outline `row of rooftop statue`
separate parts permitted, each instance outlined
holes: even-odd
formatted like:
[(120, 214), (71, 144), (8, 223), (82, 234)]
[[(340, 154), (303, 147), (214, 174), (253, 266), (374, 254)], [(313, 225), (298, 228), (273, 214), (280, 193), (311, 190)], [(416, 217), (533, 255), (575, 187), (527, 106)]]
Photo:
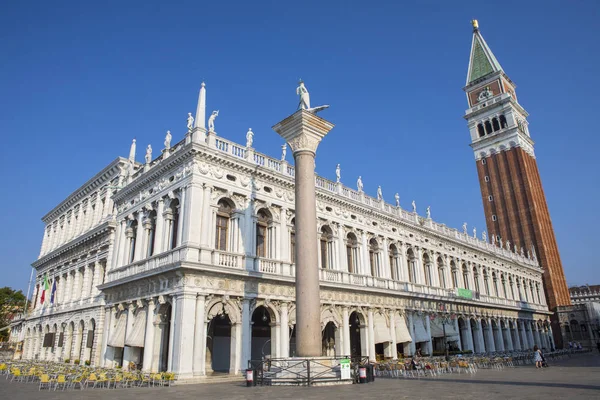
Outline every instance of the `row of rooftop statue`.
[[(299, 80), (299, 85), (296, 89), (296, 93), (299, 97), (298, 110), (302, 109), (315, 114), (329, 107), (329, 105), (325, 105), (311, 108), (310, 103), (310, 95), (303, 81)], [(515, 253), (525, 257), (525, 250), (522, 246), (519, 250), (515, 243), (512, 249), (510, 241), (503, 242), (502, 238), (491, 235), (491, 244), (504, 248)], [(136, 139), (133, 140), (130, 150), (129, 159), (130, 163), (126, 172), (129, 176), (133, 175), (135, 165)], [(214, 110), (208, 119), (208, 132), (215, 135), (215, 121), (219, 114), (219, 110)], [(192, 113), (188, 113), (187, 120), (187, 133), (191, 134), (195, 127), (198, 127)], [(172, 135), (169, 129), (165, 135), (164, 145), (166, 154), (170, 151), (171, 147)], [(246, 134), (246, 147), (251, 148), (253, 144), (254, 133), (250, 127)], [(152, 160), (152, 148), (149, 144), (146, 149), (145, 162), (148, 167)], [(359, 176), (356, 183), (358, 193), (364, 194), (362, 176)], [(335, 172), (337, 184), (341, 184), (341, 165), (337, 164)], [(285, 161), (287, 152), (287, 143), (282, 144), (281, 161)], [(381, 186), (378, 186), (377, 193), (377, 201), (384, 202), (383, 195)], [(394, 196), (396, 208), (400, 209), (400, 196), (398, 192)], [(531, 251), (527, 251), (527, 257), (531, 259), (536, 257), (534, 249), (532, 245)], [(426, 218), (431, 220), (431, 207), (427, 205), (426, 212)], [(411, 204), (413, 213), (417, 215), (417, 207), (414, 199)], [(481, 237), (483, 241), (488, 242), (487, 233), (483, 230)], [(467, 237), (467, 222), (462, 225), (463, 234)], [(477, 238), (477, 231), (475, 227), (473, 229), (473, 238)], [(202, 83), (201, 94), (205, 87), (205, 83)]]

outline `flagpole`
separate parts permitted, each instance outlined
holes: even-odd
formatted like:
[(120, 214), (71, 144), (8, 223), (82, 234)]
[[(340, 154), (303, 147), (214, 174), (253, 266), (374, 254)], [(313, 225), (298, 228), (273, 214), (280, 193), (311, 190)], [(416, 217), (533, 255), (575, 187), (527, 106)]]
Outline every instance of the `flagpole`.
[(28, 315), (27, 314), (27, 308), (28, 302), (31, 286), (33, 275), (34, 268), (32, 266), (31, 271), (28, 286), (26, 300), (24, 310), (24, 316)]

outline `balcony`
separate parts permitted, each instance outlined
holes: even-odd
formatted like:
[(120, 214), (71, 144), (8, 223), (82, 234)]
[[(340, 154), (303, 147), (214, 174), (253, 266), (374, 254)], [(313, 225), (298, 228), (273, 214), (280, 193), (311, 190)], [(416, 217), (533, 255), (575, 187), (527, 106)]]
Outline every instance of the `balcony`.
[[(174, 267), (176, 263), (184, 263), (199, 264), (200, 257), (194, 256), (204, 252), (210, 252), (209, 262), (211, 267), (222, 269), (223, 273), (238, 271), (251, 274), (267, 274), (275, 278), (279, 276), (287, 281), (295, 276), (295, 265), (285, 261), (217, 250), (211, 250), (182, 247), (107, 272), (107, 283), (132, 277), (139, 278), (148, 273), (155, 273), (166, 267)], [(529, 303), (487, 295), (477, 292), (473, 292), (470, 298), (461, 297), (457, 288), (443, 288), (408, 282), (403, 282), (391, 279), (351, 273), (343, 271), (328, 269), (319, 269), (320, 282), (327, 284), (372, 288), (405, 294), (413, 294), (420, 297), (432, 297), (466, 301), (482, 305), (488, 305), (508, 307), (536, 311), (548, 311), (547, 306)]]

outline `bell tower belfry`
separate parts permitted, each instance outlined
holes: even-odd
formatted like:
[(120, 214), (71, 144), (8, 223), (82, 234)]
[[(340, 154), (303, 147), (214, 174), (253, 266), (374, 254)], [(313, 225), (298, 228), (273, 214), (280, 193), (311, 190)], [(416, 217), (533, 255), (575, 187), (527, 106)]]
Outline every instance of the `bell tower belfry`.
[[(543, 270), (544, 289), (549, 308), (554, 311), (557, 306), (566, 306), (571, 304), (561, 260), (534, 153), (534, 143), (530, 136), (526, 110), (519, 104), (514, 84), (507, 75), (481, 35), (477, 21), (474, 20), (471, 50), (465, 90), (469, 107), (464, 116), (468, 123), (479, 179), (488, 232), (495, 242), (510, 242), (511, 251), (528, 252), (537, 258)], [(554, 329), (555, 334), (560, 333), (560, 329)]]

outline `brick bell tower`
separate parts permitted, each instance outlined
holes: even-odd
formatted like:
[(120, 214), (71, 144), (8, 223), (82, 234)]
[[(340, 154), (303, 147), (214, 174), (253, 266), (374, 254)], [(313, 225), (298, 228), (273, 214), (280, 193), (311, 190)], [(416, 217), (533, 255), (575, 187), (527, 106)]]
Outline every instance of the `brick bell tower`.
[[(496, 243), (510, 241), (511, 251), (516, 245), (519, 252), (530, 252), (537, 257), (543, 270), (544, 289), (549, 308), (554, 311), (560, 306), (569, 306), (571, 302), (553, 228), (540, 177), (534, 152), (534, 143), (530, 136), (527, 119), (528, 114), (518, 101), (515, 90), (516, 86), (505, 73), (480, 33), (478, 23), (474, 19), (471, 52), (465, 89), (469, 106), (464, 117), (468, 122), (481, 190), (488, 232)], [(556, 344), (560, 347), (560, 327), (555, 313), (552, 326)]]

